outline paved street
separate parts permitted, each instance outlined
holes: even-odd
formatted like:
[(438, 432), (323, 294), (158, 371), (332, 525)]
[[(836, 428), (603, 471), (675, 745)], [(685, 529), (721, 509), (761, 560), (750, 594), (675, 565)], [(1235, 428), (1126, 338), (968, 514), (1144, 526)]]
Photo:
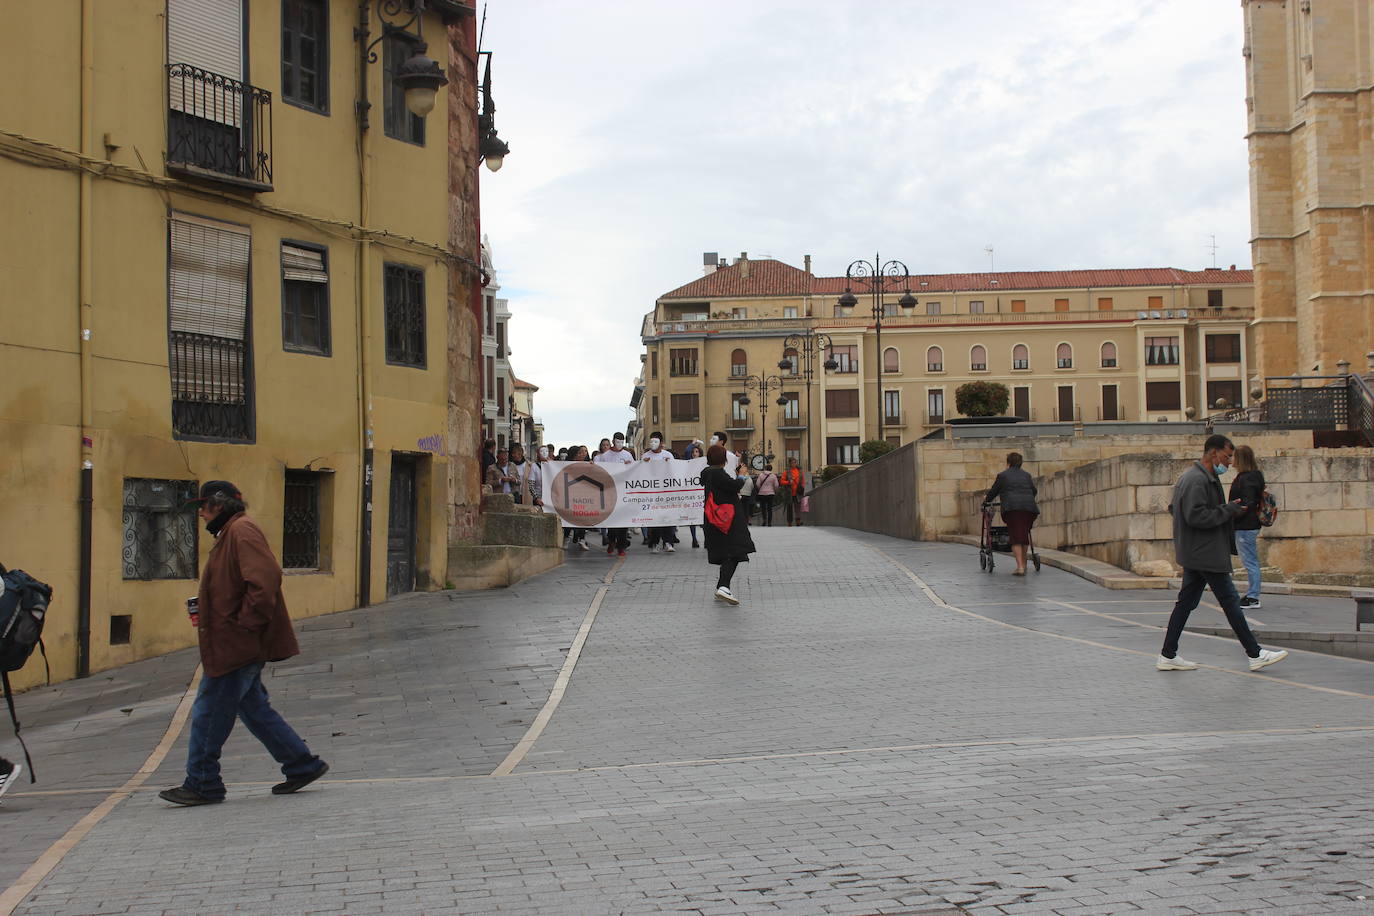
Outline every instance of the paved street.
[[(180, 781), (185, 729), (146, 781), (136, 775), (164, 737), (196, 663), (189, 651), (24, 695), (19, 702), (42, 781), (18, 785), (3, 799), (0, 874), (16, 913), (774, 913), (1374, 913), (1374, 663), (1294, 651), (1286, 661), (1252, 675), (1236, 640), (1186, 633), (1181, 650), (1201, 671), (1160, 673), (1152, 667), (1173, 593), (1108, 591), (1055, 568), (1013, 579), (1009, 557), (988, 577), (970, 546), (910, 542), (838, 529), (754, 529), (761, 553), (736, 576), (739, 609), (712, 601), (715, 571), (696, 550), (654, 556), (637, 546), (622, 566), (599, 551), (572, 554), (564, 567), (501, 592), (427, 594), (304, 623), (301, 657), (269, 668), (273, 701), (333, 768), (326, 779), (293, 797), (270, 796), (277, 774), (264, 750), (239, 729), (224, 754), (230, 797), (224, 805), (179, 810), (154, 794)], [(91, 811), (89, 832), (49, 849)], [(1193, 622), (1215, 626), (1221, 613), (1205, 604)], [(1286, 597), (1284, 607), (1332, 600)]]

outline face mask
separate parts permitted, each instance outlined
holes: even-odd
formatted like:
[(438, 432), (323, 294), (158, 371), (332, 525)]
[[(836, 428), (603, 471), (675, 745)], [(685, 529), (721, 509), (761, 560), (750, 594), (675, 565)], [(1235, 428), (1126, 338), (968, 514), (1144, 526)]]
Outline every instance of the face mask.
[(1214, 473), (1218, 476), (1224, 475), (1228, 469), (1227, 467), (1219, 464), (1213, 466)]
[(549, 456), (548, 449), (545, 447), (541, 447), (539, 450), (539, 457), (542, 459), (547, 459)]
[(710, 445), (712, 446), (720, 444), (720, 440), (715, 436), (713, 435), (710, 440)]
[(650, 444), (651, 448), (657, 450), (661, 444), (661, 440), (657, 438), (650, 438)]

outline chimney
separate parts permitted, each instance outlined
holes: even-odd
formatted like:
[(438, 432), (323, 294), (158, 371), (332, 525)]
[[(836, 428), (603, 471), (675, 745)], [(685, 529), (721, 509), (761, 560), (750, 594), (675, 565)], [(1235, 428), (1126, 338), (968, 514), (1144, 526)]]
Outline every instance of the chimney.
[(747, 252), (742, 252), (736, 264), (740, 267), (739, 273), (740, 279), (748, 279), (750, 275), (750, 264), (748, 258)]
[(717, 268), (719, 261), (719, 257), (717, 252), (703, 252), (703, 274), (708, 275), (714, 272)]
[(811, 275), (812, 269), (812, 256), (808, 254), (804, 256), (804, 272)]

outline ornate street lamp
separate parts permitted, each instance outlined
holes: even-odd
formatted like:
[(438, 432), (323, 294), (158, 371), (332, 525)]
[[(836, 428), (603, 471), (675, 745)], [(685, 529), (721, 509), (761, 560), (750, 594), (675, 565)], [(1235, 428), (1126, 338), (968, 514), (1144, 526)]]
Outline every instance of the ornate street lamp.
[[(367, 68), (378, 61), (376, 46), (390, 35), (403, 35), (412, 43), (413, 55), (398, 66), (393, 81), (404, 90), (407, 109), (417, 117), (425, 117), (434, 109), (437, 90), (448, 83), (438, 62), (427, 56), (427, 47), (420, 30), (409, 31), (420, 20), (426, 8), (425, 0), (360, 0), (358, 7), (359, 18), (353, 34), (360, 47), (360, 76), (357, 112), (361, 129), (365, 131), (370, 127)], [(371, 9), (374, 3), (381, 28), (379, 36), (371, 40)], [(410, 17), (401, 21), (408, 12)]]
[[(829, 352), (834, 347), (833, 342), (827, 334), (809, 329), (803, 333), (786, 336), (784, 343), (784, 355), (777, 365), (779, 369), (788, 370), (791, 375), (801, 374), (805, 381), (807, 404), (807, 425), (805, 467), (813, 468), (811, 441), (814, 429), (811, 401), (811, 389), (816, 370), (815, 363), (820, 356)], [(825, 370), (832, 371), (838, 368), (838, 361), (827, 355), (821, 364)], [(800, 368), (785, 354), (788, 349), (796, 349), (801, 363)]]
[(493, 172), (499, 171), (509, 150), (509, 145), (499, 138), (494, 123), (494, 114), (495, 108), (490, 89), (492, 52), (478, 52), (487, 58), (481, 93), (482, 107), (478, 119), (479, 145), (479, 161), (484, 160), (489, 170)]
[(884, 440), (883, 385), (883, 355), (881, 345), (881, 334), (883, 311), (883, 295), (890, 288), (895, 291), (898, 286), (904, 289), (904, 294), (897, 302), (904, 309), (914, 308), (917, 300), (911, 295), (909, 271), (903, 262), (896, 260), (882, 261), (877, 253), (871, 262), (860, 259), (852, 262), (846, 270), (846, 290), (837, 303), (846, 309), (854, 307), (859, 302), (851, 289), (856, 282), (869, 291), (872, 300), (871, 311), (875, 324), (877, 408), (878, 440)]
[[(784, 380), (776, 375), (761, 376), (752, 374), (743, 381), (747, 393), (738, 399), (738, 403), (746, 406), (752, 403), (747, 391), (751, 389), (757, 392), (760, 397), (760, 445), (763, 449), (765, 457), (770, 463), (774, 457), (771, 451), (771, 441), (767, 433), (767, 396), (769, 391), (782, 388)], [(782, 407), (788, 400), (780, 395), (776, 402)]]

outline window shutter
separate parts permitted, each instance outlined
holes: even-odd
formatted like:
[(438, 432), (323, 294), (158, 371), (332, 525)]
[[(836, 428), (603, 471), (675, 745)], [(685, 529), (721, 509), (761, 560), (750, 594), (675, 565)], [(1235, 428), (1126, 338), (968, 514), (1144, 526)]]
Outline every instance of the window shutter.
[(322, 252), (283, 244), (282, 249), (282, 266), (284, 279), (308, 282), (327, 283), (328, 279)]
[(243, 78), (242, 0), (167, 0), (168, 64), (184, 63), (241, 82)]
[(249, 231), (227, 224), (179, 213), (170, 219), (169, 330), (242, 340), (245, 336), (250, 240)]

